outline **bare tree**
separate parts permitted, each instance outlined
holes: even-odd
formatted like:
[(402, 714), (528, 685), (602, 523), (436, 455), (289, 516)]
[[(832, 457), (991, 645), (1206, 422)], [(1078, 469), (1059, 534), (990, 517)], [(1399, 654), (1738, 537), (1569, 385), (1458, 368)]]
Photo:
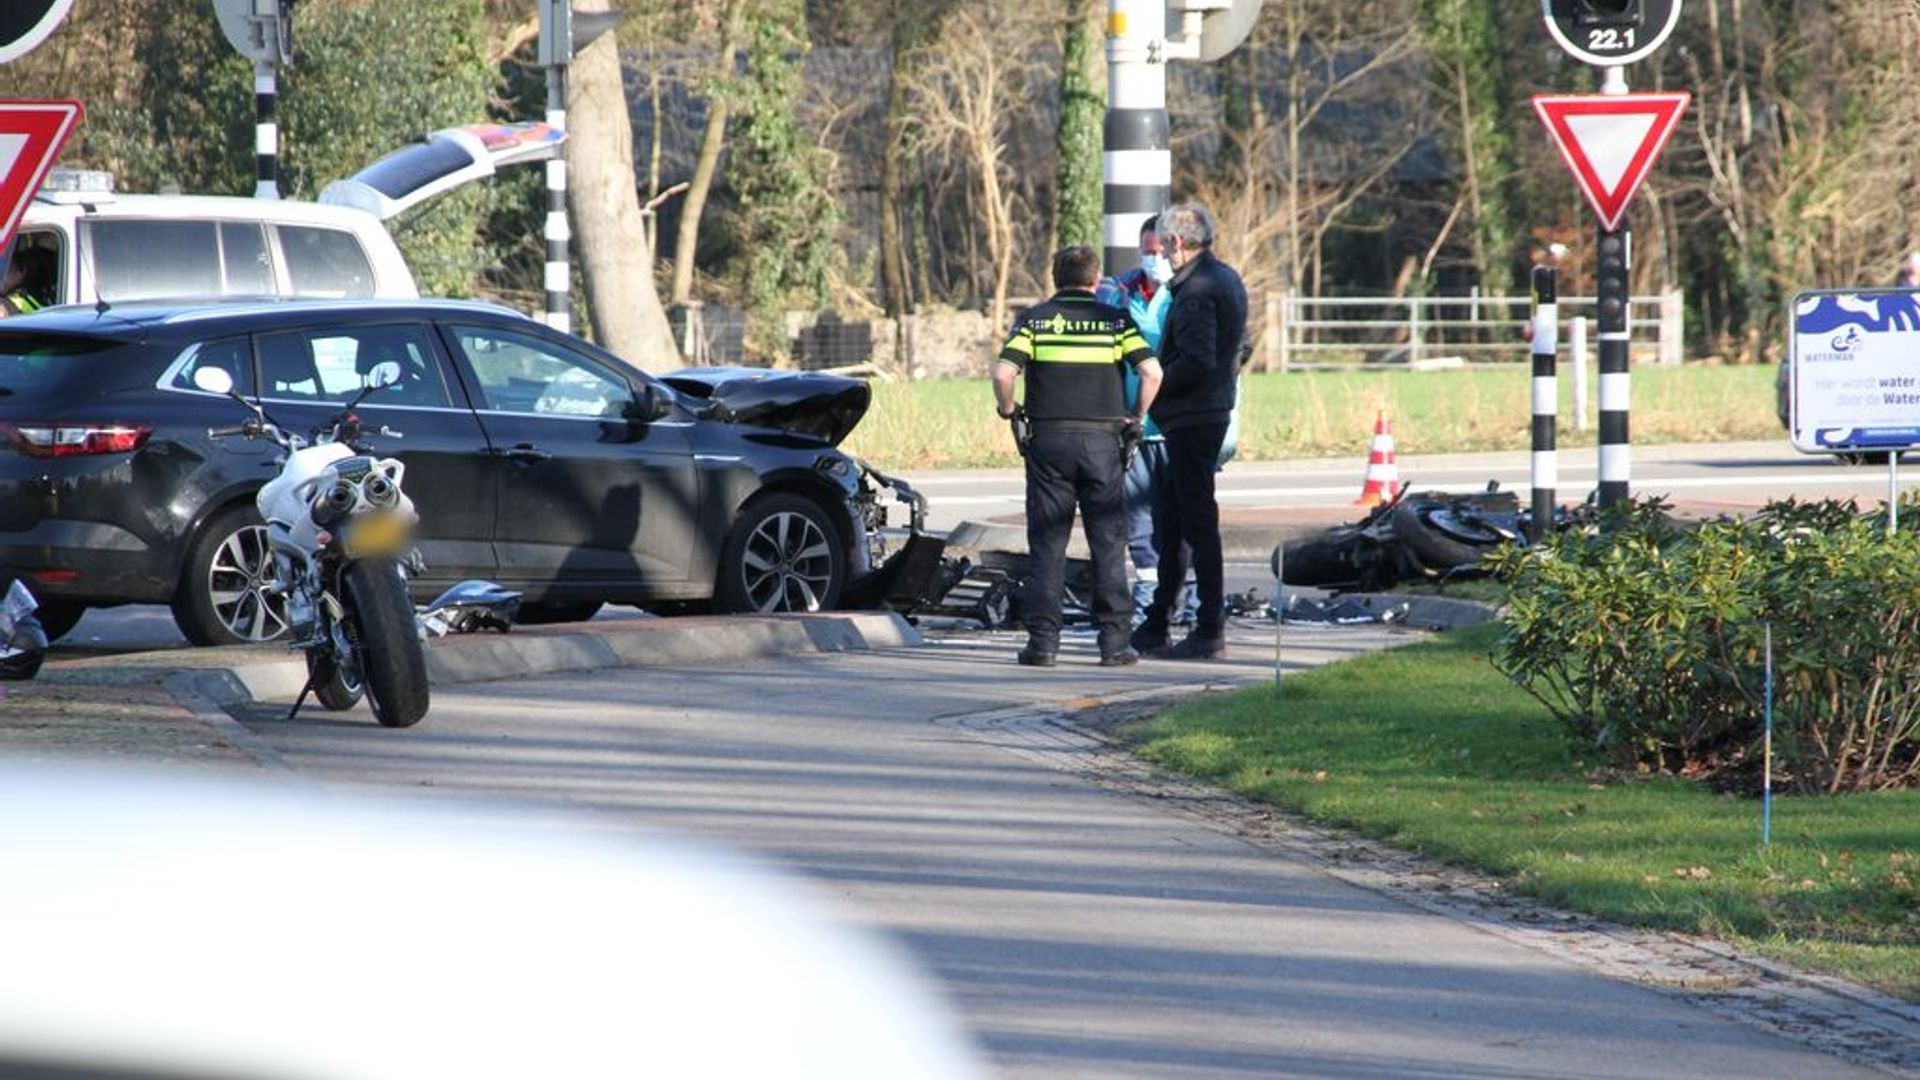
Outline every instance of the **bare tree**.
[(1025, 59), (1042, 26), (1034, 6), (1007, 2), (961, 6), (947, 17), (937, 45), (919, 49), (911, 84), (919, 150), (952, 152), (966, 161), (972, 177), (971, 217), (985, 246), (990, 279), (988, 312), (993, 326), (1004, 326), (1015, 247), (1016, 192), (1006, 148), (1010, 129), (1030, 116), (1032, 96), (1027, 90), (1032, 71)]
[(718, 167), (730, 110), (725, 87), (732, 80), (749, 4), (748, 0), (726, 0), (721, 20), (720, 35), (708, 86), (708, 112), (699, 152), (684, 200), (675, 239), (671, 303), (685, 304), (691, 297), (701, 219)]
[[(585, 279), (589, 310), (596, 338), (602, 345), (648, 371), (679, 366), (679, 355), (658, 295), (633, 166), (633, 134), (615, 38), (609, 33), (577, 55), (570, 71), (568, 102), (571, 217)], [(574, 0), (577, 12), (608, 11), (609, 0)]]

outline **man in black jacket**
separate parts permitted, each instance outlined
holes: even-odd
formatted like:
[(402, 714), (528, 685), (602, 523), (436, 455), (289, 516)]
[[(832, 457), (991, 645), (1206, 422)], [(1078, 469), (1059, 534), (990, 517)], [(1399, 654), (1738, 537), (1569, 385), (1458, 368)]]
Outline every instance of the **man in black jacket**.
[[(1160, 348), (1164, 381), (1150, 411), (1166, 438), (1169, 497), (1156, 507), (1155, 538), (1161, 544), (1159, 584), (1145, 622), (1132, 634), (1134, 648), (1170, 659), (1210, 659), (1225, 656), (1224, 572), (1214, 474), (1235, 401), (1235, 390), (1247, 316), (1246, 294), (1239, 275), (1211, 252), (1217, 229), (1212, 215), (1198, 203), (1185, 203), (1161, 213), (1158, 224), (1162, 247), (1176, 271), (1170, 282), (1171, 298)], [(1168, 648), (1169, 625), (1183, 585), (1189, 556), (1195, 573), (1198, 604), (1195, 627), (1186, 639)]]

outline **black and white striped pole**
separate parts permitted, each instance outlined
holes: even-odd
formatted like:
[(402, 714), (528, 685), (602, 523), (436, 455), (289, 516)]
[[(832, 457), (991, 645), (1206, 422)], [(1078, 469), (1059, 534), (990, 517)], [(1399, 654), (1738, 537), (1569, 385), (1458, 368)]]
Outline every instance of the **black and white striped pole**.
[[(546, 322), (552, 329), (571, 333), (571, 286), (566, 157), (562, 154), (545, 163), (548, 206), (543, 232), (545, 245), (544, 283)], [(557, 132), (564, 133), (566, 129), (565, 99), (567, 80), (567, 66), (559, 65), (548, 68), (549, 106), (546, 115), (547, 123)]]
[(1107, 275), (1116, 275), (1137, 265), (1140, 230), (1146, 220), (1167, 206), (1171, 185), (1170, 123), (1166, 106), (1166, 63), (1163, 55), (1167, 12), (1165, 0), (1110, 0), (1108, 27), (1109, 93), (1103, 133), (1103, 164), (1104, 266)]
[(1598, 347), (1599, 401), (1598, 504), (1603, 511), (1628, 501), (1631, 469), (1630, 446), (1630, 339), (1629, 280), (1631, 249), (1631, 229), (1624, 217), (1615, 229), (1598, 228)]
[(254, 63), (255, 129), (255, 198), (279, 199), (278, 180), (279, 135), (277, 120), (277, 68), (292, 63), (292, 0), (212, 0), (220, 28), (236, 51)]
[[(564, 154), (546, 162), (548, 209), (544, 225), (545, 259), (544, 272), (545, 322), (554, 329), (571, 333), (572, 309), (566, 160)], [(567, 71), (573, 54), (572, 14), (569, 0), (542, 0), (538, 59), (547, 72), (547, 99), (546, 122), (558, 133), (566, 132)]]
[(275, 64), (269, 60), (256, 61), (254, 75), (256, 114), (256, 182), (254, 196), (261, 199), (278, 199), (280, 195), (277, 186), (277, 161), (279, 144), (277, 122), (277, 84)]
[(1537, 265), (1531, 272), (1532, 311), (1531, 356), (1532, 444), (1531, 465), (1532, 499), (1531, 540), (1537, 544), (1550, 533), (1557, 500), (1557, 465), (1556, 418), (1558, 397), (1556, 363), (1558, 315), (1555, 269)]

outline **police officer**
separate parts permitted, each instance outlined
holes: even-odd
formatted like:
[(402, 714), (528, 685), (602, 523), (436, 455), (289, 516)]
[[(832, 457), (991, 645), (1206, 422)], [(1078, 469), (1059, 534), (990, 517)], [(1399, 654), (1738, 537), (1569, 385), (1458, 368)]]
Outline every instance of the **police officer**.
[[(1030, 435), (1022, 451), (1026, 459), (1029, 568), (1023, 610), (1030, 641), (1017, 657), (1024, 666), (1053, 666), (1059, 642), (1067, 544), (1077, 504), (1093, 559), (1095, 578), (1093, 609), (1103, 666), (1122, 666), (1139, 661), (1128, 641), (1132, 609), (1124, 564), (1128, 525), (1123, 492), (1124, 444), (1135, 438), (1162, 380), (1158, 362), (1126, 311), (1097, 303), (1093, 295), (1101, 260), (1090, 246), (1073, 246), (1055, 253), (1051, 265), (1056, 294), (1020, 317), (1001, 352), (992, 377), (998, 410), (1003, 419), (1015, 417), (1014, 380), (1024, 374)], [(1140, 379), (1137, 401), (1129, 410), (1124, 371), (1130, 366)]]

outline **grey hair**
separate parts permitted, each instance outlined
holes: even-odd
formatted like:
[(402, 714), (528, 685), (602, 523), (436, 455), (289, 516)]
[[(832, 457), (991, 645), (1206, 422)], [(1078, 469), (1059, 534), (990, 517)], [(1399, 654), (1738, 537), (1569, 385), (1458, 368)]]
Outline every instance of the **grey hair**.
[(1162, 212), (1158, 217), (1157, 232), (1163, 241), (1178, 238), (1187, 249), (1210, 248), (1217, 234), (1217, 224), (1212, 214), (1202, 205), (1196, 202), (1189, 202), (1176, 205)]

